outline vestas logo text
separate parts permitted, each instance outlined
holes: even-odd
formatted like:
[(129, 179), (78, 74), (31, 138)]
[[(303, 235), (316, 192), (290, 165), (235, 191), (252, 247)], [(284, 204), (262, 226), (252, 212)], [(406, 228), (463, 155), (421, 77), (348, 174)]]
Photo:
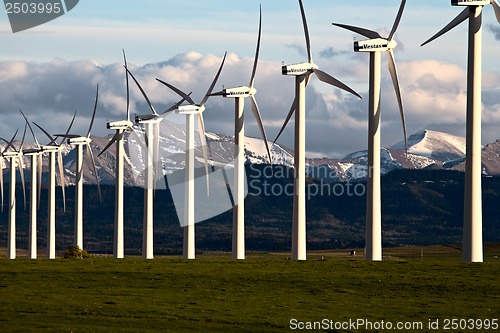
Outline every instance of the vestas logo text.
[(361, 46), (363, 47), (361, 48), (366, 49), (372, 49), (383, 48), (387, 48), (388, 46), (387, 44), (383, 44), (369, 45), (365, 45), (367, 44)]

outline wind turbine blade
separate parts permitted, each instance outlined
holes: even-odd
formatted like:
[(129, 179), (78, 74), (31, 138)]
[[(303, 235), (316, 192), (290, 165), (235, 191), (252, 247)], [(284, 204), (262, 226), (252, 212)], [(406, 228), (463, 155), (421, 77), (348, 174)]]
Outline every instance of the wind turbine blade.
[(98, 157), (100, 157), (108, 148), (112, 146), (113, 143), (119, 140), (120, 140), (123, 135), (122, 133), (117, 132), (108, 143), (105, 147), (97, 156)]
[[(22, 155), (21, 154), (17, 156), (18, 162), (18, 163), (21, 180), (22, 184), (24, 201), (24, 210), (26, 210), (26, 191), (24, 175), (24, 168), (23, 164)], [(11, 172), (15, 172), (15, 168), (14, 170), (11, 170)]]
[(497, 0), (491, 0), (491, 3), (493, 7), (497, 21), (500, 23), (500, 5)]
[(187, 94), (181, 90), (170, 84), (158, 78), (156, 78), (157, 81), (163, 84), (168, 87), (175, 92), (184, 99), (186, 100), (192, 105), (196, 104), (192, 99), (190, 96), (191, 92), (190, 94)]
[(343, 83), (324, 72), (318, 69), (315, 69), (314, 72), (320, 80), (333, 86), (337, 87), (346, 91), (360, 98), (362, 98), (359, 94), (349, 87)]
[(151, 110), (154, 115), (158, 115), (154, 107), (150, 101), (147, 95), (140, 84), (139, 83), (131, 72), (126, 68), (127, 73), (130, 74), (130, 75), (140, 90), (142, 94), (149, 106)]
[(129, 81), (129, 77), (127, 72), (128, 66), (124, 48), (122, 49), (124, 61), (124, 66), (126, 70), (125, 72), (126, 82), (126, 90), (127, 106), (126, 110), (127, 114), (127, 120), (130, 121), (130, 100)]
[(274, 138), (273, 144), (275, 144), (283, 132), (291, 118), (295, 110), (296, 102), (296, 98), (295, 98), (292, 104), (288, 114), (284, 122), (284, 123), (275, 139)]
[(86, 137), (89, 138), (90, 136), (91, 131), (95, 118), (97, 107), (99, 92), (99, 85), (97, 85), (97, 87), (95, 101), (93, 112), (93, 113), (89, 127)]
[(302, 2), (302, 0), (299, 0), (299, 4), (301, 13), (302, 21), (304, 30), (306, 45), (308, 57), (308, 61), (309, 63), (313, 63), (312, 53), (311, 48), (310, 39), (307, 22), (304, 8)]
[(61, 189), (62, 189), (63, 203), (63, 208), (64, 212), (66, 212), (66, 208), (65, 191), (65, 184), (64, 169), (63, 164), (62, 153), (60, 149), (58, 151), (58, 159), (57, 161), (59, 170)]
[(29, 122), (27, 117), (26, 116), (22, 111), (23, 110), (19, 110), (22, 115), (24, 118), (34, 139), (35, 143), (38, 149), (40, 146), (35, 134)]
[(53, 144), (54, 142), (55, 144), (55, 140), (48, 132), (35, 122), (32, 123), (39, 128), (49, 139), (50, 140), (49, 145)]
[(37, 209), (41, 208), (40, 207), (41, 197), (42, 177), (43, 167), (42, 155), (41, 153), (37, 155), (37, 169), (38, 177), (37, 182), (38, 180), (37, 187), (37, 196), (38, 200), (37, 205)]
[(407, 139), (405, 119), (404, 112), (401, 95), (397, 72), (393, 51), (391, 48), (388, 53), (388, 61), (389, 69), (392, 80), (394, 87), (398, 103), (401, 118), (404, 136), (405, 147), (405, 151), (407, 151)]
[(27, 123), (25, 123), (24, 132), (23, 130), (23, 135), (20, 146), (18, 152), (21, 152), (23, 148), (26, 134), (27, 128)]
[[(175, 110), (187, 99), (183, 98), (181, 100), (176, 103), (168, 109), (163, 112), (162, 115)], [(186, 96), (190, 96), (192, 92), (191, 92)]]
[(204, 120), (201, 112), (199, 113), (198, 114), (198, 123), (200, 128), (199, 132), (202, 146), (202, 149), (204, 160), (206, 175), (207, 195), (209, 195), (209, 182), (208, 161), (208, 156), (207, 145)]
[(270, 151), (266, 134), (263, 124), (259, 109), (255, 99), (253, 95), (251, 95), (250, 98), (252, 111), (261, 132), (262, 137), (264, 141), (266, 147), (266, 151), (267, 151), (270, 164), (272, 164), (272, 157)]
[(62, 137), (60, 144), (59, 142), (59, 147), (64, 141), (64, 140), (68, 135), (71, 129), (73, 124), (76, 117), (77, 111), (75, 111), (74, 115), (70, 124), (63, 138)]
[(103, 203), (102, 196), (100, 188), (98, 176), (94, 158), (92, 150), (90, 144), (88, 144), (86, 148), (88, 158), (90, 159), (92, 165), (93, 171), (97, 186), (99, 195), (100, 203)]
[(209, 96), (212, 92), (215, 85), (219, 77), (223, 67), (227, 54), (227, 52), (225, 52), (222, 62), (214, 79), (206, 94), (200, 104), (200, 106), (203, 106), (206, 102), (208, 100)]
[(222, 96), (224, 95), (224, 91), (220, 91), (215, 93), (210, 94), (210, 96)]
[[(280, 131), (276, 137), (273, 142), (274, 145), (286, 127), (293, 114), (295, 110), (296, 102), (296, 98), (295, 98), (290, 109), (290, 110)], [(311, 77), (311, 75), (308, 75), (306, 78), (305, 87), (307, 88), (308, 85)]]
[(4, 138), (0, 138), (2, 140), (7, 143), (7, 145), (4, 149), (2, 153), (2, 154), (6, 152), (8, 149), (10, 147), (15, 150), (15, 148), (12, 144), (14, 140), (17, 135), (18, 131), (18, 129), (17, 129), (14, 135), (11, 139), (10, 141), (6, 141)]
[(460, 14), (441, 30), (429, 39), (422, 44), (420, 45), (423, 46), (427, 44), (441, 36), (469, 18), (469, 9), (467, 6)]
[(331, 24), (359, 34), (371, 39), (382, 38), (377, 32), (363, 28), (349, 25), (334, 23)]
[(390, 41), (392, 40), (397, 29), (399, 25), (404, 9), (406, 2), (406, 0), (402, 0), (400, 7), (391, 31), (389, 35), (388, 40)]
[(249, 85), (251, 89), (254, 85), (254, 82), (257, 68), (259, 55), (261, 42), (262, 24), (262, 7), (260, 4), (260, 12), (259, 27), (257, 44), (256, 48), (256, 52), (254, 60), (253, 68)]

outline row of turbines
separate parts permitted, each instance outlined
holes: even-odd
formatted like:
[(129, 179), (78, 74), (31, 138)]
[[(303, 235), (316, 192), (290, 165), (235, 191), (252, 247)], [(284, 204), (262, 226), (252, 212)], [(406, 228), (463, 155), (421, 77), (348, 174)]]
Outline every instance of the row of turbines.
[[(99, 156), (115, 144), (116, 148), (116, 177), (114, 243), (113, 256), (117, 258), (124, 258), (123, 208), (123, 193), (124, 133), (134, 129), (134, 124), (130, 119), (129, 77), (133, 80), (149, 106), (151, 114), (135, 116), (135, 123), (144, 126), (146, 148), (144, 161), (146, 166), (145, 177), (143, 227), (143, 258), (153, 259), (153, 203), (159, 144), (159, 125), (165, 113), (174, 112), (186, 116), (185, 195), (183, 256), (188, 259), (195, 259), (194, 198), (194, 122), (197, 115), (206, 172), (208, 176), (208, 156), (203, 115), (205, 104), (210, 96), (220, 96), (235, 99), (235, 144), (237, 151), (235, 166), (235, 204), (233, 210), (233, 232), (232, 255), (233, 259), (245, 259), (244, 206), (244, 99), (249, 97), (252, 110), (260, 130), (270, 163), (272, 163), (270, 149), (260, 112), (255, 99), (256, 90), (254, 84), (259, 55), (262, 27), (262, 13), (261, 9), (255, 58), (249, 84), (212, 93), (225, 63), (225, 56), (204, 98), (198, 104), (185, 92), (159, 78), (157, 80), (180, 96), (181, 100), (165, 111), (158, 113), (138, 81), (128, 68), (124, 52), (124, 62), (127, 91), (127, 118), (121, 121), (109, 122), (106, 128), (117, 131)], [(484, 6), (492, 4), (497, 19), (500, 24), (500, 6), (496, 0), (451, 0), (452, 5), (465, 7), (463, 11), (446, 26), (422, 45), (429, 43), (468, 19), (469, 23), (469, 43), (467, 87), (467, 131), (466, 176), (464, 206), (463, 256), (465, 261), (483, 262), (482, 238), (481, 185), (481, 62), (482, 10)], [(368, 114), (368, 180), (366, 218), (366, 260), (382, 261), (380, 165), (380, 137), (381, 53), (388, 52), (388, 68), (396, 94), (406, 145), (406, 127), (403, 105), (393, 51), (397, 44), (394, 39), (407, 1), (402, 0), (390, 33), (386, 38), (374, 31), (359, 27), (337, 23), (333, 25), (359, 34), (369, 39), (354, 42), (354, 52), (368, 52), (370, 64)], [(49, 153), (49, 214), (47, 242), (47, 258), (55, 259), (55, 196), (56, 154), (64, 195), (64, 182), (61, 150), (64, 141), (77, 147), (75, 206), (75, 244), (83, 249), (83, 150), (85, 145), (97, 181), (97, 172), (90, 144), (90, 135), (95, 117), (99, 91), (97, 87), (93, 113), (87, 134), (83, 136), (70, 133), (76, 112), (65, 134), (51, 135), (39, 125), (34, 123), (50, 140), (49, 144), (40, 146), (25, 115), (26, 125), (20, 148), (13, 147), (14, 136), (1, 154), (0, 163), (6, 158), (10, 163), (10, 182), (15, 185), (15, 169), (18, 162), (22, 165), (21, 155), (31, 156), (30, 240), (29, 258), (36, 258), (36, 236), (37, 176), (41, 171), (41, 154)], [(291, 118), (295, 115), (294, 155), (294, 184), (292, 230), (292, 260), (306, 260), (305, 131), (305, 92), (313, 73), (321, 81), (361, 98), (357, 92), (319, 68), (313, 61), (309, 32), (303, 2), (299, 1), (308, 58), (306, 62), (282, 66), (282, 74), (295, 77), (295, 98), (282, 127), (272, 144), (277, 141)], [(9, 227), (7, 257), (15, 259), (15, 186), (11, 186), (9, 198)], [(26, 128), (30, 130), (35, 140), (37, 149), (22, 151)], [(0, 172), (0, 179), (3, 201), (3, 177)], [(209, 181), (207, 176), (207, 193), (209, 193)]]

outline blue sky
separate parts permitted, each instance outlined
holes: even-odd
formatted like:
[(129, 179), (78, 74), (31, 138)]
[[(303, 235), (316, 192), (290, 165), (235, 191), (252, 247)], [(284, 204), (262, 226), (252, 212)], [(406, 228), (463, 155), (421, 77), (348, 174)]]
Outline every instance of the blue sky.
[[(258, 92), (257, 97), (269, 137), (274, 138), (293, 98), (293, 80), (280, 75), (281, 62), (291, 63), (304, 61), (304, 39), (297, 0), (232, 1), (228, 0), (196, 0), (182, 1), (148, 0), (142, 1), (82, 0), (72, 11), (54, 21), (20, 33), (12, 34), (5, 11), (0, 12), (0, 75), (0, 114), (7, 115), (21, 108), (37, 122), (47, 123), (56, 115), (64, 122), (76, 107), (79, 111), (82, 131), (88, 122), (84, 117), (90, 113), (95, 84), (100, 82), (103, 92), (95, 135), (106, 135), (105, 122), (110, 119), (119, 119), (123, 111), (123, 74), (121, 70), (121, 49), (125, 48), (134, 72), (150, 94), (154, 103), (166, 106), (177, 97), (155, 83), (154, 78), (160, 77), (194, 93), (195, 99), (201, 99), (217, 69), (224, 51), (228, 51), (230, 55), (218, 85), (247, 84), (255, 49), (259, 3), (263, 9), (263, 34), (261, 56), (256, 81)], [(461, 8), (452, 7), (449, 0), (409, 0), (396, 37), (399, 44), (395, 52), (407, 116), (409, 133), (425, 128), (445, 131), (458, 135), (465, 135), (465, 73), (467, 44), (467, 24), (463, 24), (423, 49), (420, 44), (444, 26), (460, 12)], [(396, 0), (368, 1), (304, 0), (315, 61), (321, 68), (352, 87), (365, 97), (368, 89), (368, 55), (352, 53), (353, 34), (332, 26), (332, 22), (362, 26), (388, 34), (400, 3)], [(359, 101), (326, 86), (314, 79), (308, 91), (307, 149), (310, 155), (337, 157), (354, 150), (366, 149), (366, 99)], [(495, 19), (491, 5), (484, 9), (483, 61), (484, 144), (496, 139), (500, 120), (500, 74), (497, 63), (500, 52), (500, 25)], [(389, 145), (401, 139), (401, 130), (394, 96), (384, 62), (382, 104), (382, 144)], [(230, 134), (232, 127), (228, 114), (233, 106), (230, 101), (210, 99), (207, 105), (207, 130)], [(22, 117), (12, 117), (0, 124), (0, 131), (4, 136), (22, 125)], [(292, 147), (293, 131), (290, 125), (279, 142)], [(260, 136), (249, 112), (246, 132), (252, 136)], [(137, 92), (133, 92), (138, 113), (145, 113), (144, 104)]]

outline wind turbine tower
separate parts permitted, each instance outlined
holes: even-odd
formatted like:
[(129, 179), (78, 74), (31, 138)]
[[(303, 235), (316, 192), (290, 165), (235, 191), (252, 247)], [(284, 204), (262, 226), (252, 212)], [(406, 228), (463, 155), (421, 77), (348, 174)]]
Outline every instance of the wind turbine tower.
[(27, 149), (22, 152), (26, 156), (30, 156), (31, 168), (30, 173), (31, 177), (30, 186), (31, 186), (30, 193), (29, 222), (29, 240), (28, 257), (31, 259), (37, 259), (37, 210), (39, 206), (39, 198), (41, 181), (43, 148), (39, 145), (38, 141), (28, 120), (22, 111), (20, 111), (26, 122), (31, 132), (35, 142), (36, 147), (32, 149)]
[(241, 260), (245, 259), (245, 242), (244, 219), (244, 163), (245, 159), (244, 150), (244, 99), (249, 97), (251, 102), (252, 111), (254, 115), (266, 147), (270, 165), (272, 162), (271, 154), (268, 144), (267, 137), (263, 125), (261, 115), (254, 96), (257, 92), (254, 86), (255, 77), (258, 61), (260, 46), (262, 26), (262, 10), (260, 10), (259, 28), (257, 45), (252, 72), (249, 85), (232, 88), (227, 88), (220, 92), (212, 94), (212, 96), (222, 96), (225, 98), (235, 98), (235, 156), (236, 154), (234, 169), (234, 191), (235, 205), (233, 209), (233, 224), (232, 247), (232, 258)]
[(107, 124), (107, 128), (116, 131), (116, 133), (104, 149), (99, 153), (98, 157), (104, 153), (112, 144), (116, 142), (116, 154), (115, 159), (116, 163), (115, 188), (115, 210), (114, 233), (114, 240), (113, 255), (115, 259), (120, 259), (124, 258), (124, 209), (123, 205), (124, 193), (124, 134), (128, 129), (132, 128), (133, 124), (130, 120), (130, 106), (129, 83), (129, 79), (127, 71), (127, 62), (124, 50), (123, 53), (126, 80), (127, 98), (127, 104), (126, 111), (127, 119), (122, 121), (108, 122)]
[(49, 176), (48, 199), (48, 212), (47, 235), (47, 249), (46, 255), (48, 259), (56, 259), (55, 248), (56, 250), (55, 241), (56, 219), (55, 204), (56, 174), (56, 157), (59, 169), (60, 181), (63, 200), (63, 208), (66, 212), (65, 201), (65, 190), (64, 171), (62, 155), (63, 143), (65, 138), (71, 129), (77, 113), (75, 112), (66, 133), (62, 138), (59, 144), (56, 143), (56, 139), (51, 136), (47, 131), (35, 122), (33, 124), (39, 128), (50, 140), (48, 144), (42, 146), (43, 153), (49, 153)]
[(299, 0), (299, 4), (301, 13), (306, 43), (308, 57), (308, 61), (303, 63), (282, 66), (282, 75), (295, 76), (295, 99), (284, 123), (274, 142), (276, 142), (283, 131), (295, 111), (294, 155), (294, 185), (293, 206), (292, 229), (292, 260), (306, 260), (306, 195), (305, 170), (305, 92), (311, 76), (314, 73), (321, 81), (333, 86), (340, 88), (361, 98), (361, 96), (344, 84), (318, 68), (318, 67), (313, 61), (308, 28), (304, 8), (301, 0)]
[(198, 115), (198, 123), (204, 157), (207, 183), (207, 194), (209, 193), (208, 156), (203, 113), (205, 110), (205, 104), (211, 94), (221, 72), (226, 58), (226, 52), (216, 75), (212, 83), (200, 104), (196, 104), (192, 98), (184, 92), (168, 83), (158, 79), (157, 80), (171, 89), (178, 94), (190, 104), (176, 107), (176, 113), (182, 115), (186, 115), (186, 141), (185, 164), (185, 191), (184, 214), (184, 232), (183, 255), (185, 259), (195, 259), (195, 210), (194, 163), (194, 116)]
[[(83, 250), (83, 179), (83, 146), (87, 146), (86, 148), (87, 155), (93, 167), (93, 171), (97, 186), (100, 199), (102, 203), (102, 198), (100, 189), (98, 176), (92, 151), (90, 144), (91, 143), (91, 139), (90, 135), (95, 117), (97, 107), (99, 87), (97, 86), (94, 108), (92, 118), (86, 136), (67, 134), (65, 136), (67, 139), (67, 143), (76, 146), (76, 180), (75, 203), (75, 209), (74, 238), (75, 236), (74, 245)], [(62, 135), (56, 135), (59, 136), (64, 136)]]
[(130, 75), (141, 92), (148, 105), (152, 112), (151, 114), (143, 115), (136, 115), (135, 122), (139, 124), (144, 125), (145, 129), (146, 155), (144, 160), (145, 168), (144, 212), (143, 219), (143, 259), (154, 259), (153, 242), (153, 206), (154, 192), (156, 188), (156, 180), (159, 176), (158, 171), (159, 139), (159, 124), (163, 119), (161, 116), (176, 109), (185, 100), (183, 99), (170, 108), (159, 115), (144, 90), (138, 81), (130, 71), (126, 68), (127, 74)]
[[(16, 166), (18, 165), (20, 169), (20, 173), (23, 185), (23, 191), (25, 190), (23, 169), (22, 156), (22, 148), (24, 143), (24, 139), (26, 131), (26, 126), (25, 128), (22, 141), (19, 149), (17, 149), (13, 146), (13, 142), (17, 133), (17, 131), (9, 142), (2, 138), (7, 144), (6, 148), (2, 154), (2, 157), (6, 158), (10, 163), (10, 180), (9, 203), (8, 228), (8, 236), (7, 259), (16, 259)], [(9, 147), (13, 149), (11, 151), (7, 151)], [(24, 195), (25, 203), (26, 205), (26, 198)]]
[(381, 90), (380, 86), (381, 82), (381, 52), (387, 52), (388, 58), (389, 71), (392, 79), (397, 99), (402, 122), (405, 145), (406, 147), (406, 128), (402, 100), (400, 91), (393, 50), (397, 44), (393, 38), (399, 25), (405, 6), (407, 0), (403, 0), (388, 38), (384, 38), (378, 33), (374, 31), (358, 27), (333, 23), (333, 25), (349, 30), (371, 39), (367, 40), (354, 42), (354, 52), (368, 52), (370, 56), (369, 95), (368, 125), (369, 129), (368, 136), (368, 152), (367, 191), (365, 253), (365, 258), (369, 260), (378, 261), (382, 260), (381, 192), (380, 177), (380, 100)]
[(500, 6), (497, 0), (452, 0), (451, 5), (456, 6), (465, 6), (466, 8), (454, 19), (450, 23), (428, 40), (421, 45), (423, 46), (444, 34), (469, 18), (468, 47), (467, 86), (466, 125), (466, 156), (464, 202), (463, 249), (463, 260), (469, 262), (483, 262), (482, 214), (482, 205), (481, 182), (482, 169), (481, 156), (482, 151), (481, 140), (481, 114), (482, 46), (482, 10), (484, 6), (492, 4), (498, 22), (500, 23)]

